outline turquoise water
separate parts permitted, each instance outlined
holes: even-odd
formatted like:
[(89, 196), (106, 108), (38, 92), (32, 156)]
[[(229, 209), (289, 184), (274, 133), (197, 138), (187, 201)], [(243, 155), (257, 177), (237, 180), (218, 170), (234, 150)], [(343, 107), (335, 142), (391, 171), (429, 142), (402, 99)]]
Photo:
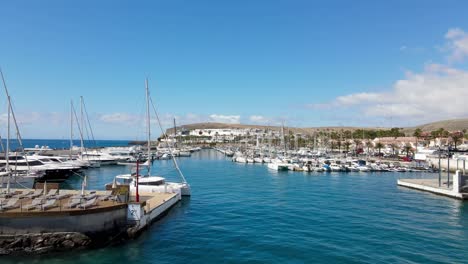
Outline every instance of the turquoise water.
[[(193, 197), (182, 201), (163, 219), (155, 224), (145, 233), (137, 239), (118, 246), (84, 252), (29, 258), (0, 259), (1, 263), (202, 263), (466, 263), (468, 259), (468, 212), (466, 203), (448, 198), (398, 187), (396, 181), (398, 177), (410, 174), (380, 173), (336, 173), (320, 174), (296, 172), (271, 172), (263, 165), (235, 164), (213, 151), (201, 151), (190, 158), (180, 159), (180, 165), (192, 187)], [(122, 167), (103, 167), (88, 171), (89, 179), (88, 184), (102, 189), (104, 183), (110, 182), (115, 174), (126, 170)], [(176, 177), (170, 161), (155, 161), (155, 169)], [(68, 184), (79, 188), (81, 179), (75, 178)]]

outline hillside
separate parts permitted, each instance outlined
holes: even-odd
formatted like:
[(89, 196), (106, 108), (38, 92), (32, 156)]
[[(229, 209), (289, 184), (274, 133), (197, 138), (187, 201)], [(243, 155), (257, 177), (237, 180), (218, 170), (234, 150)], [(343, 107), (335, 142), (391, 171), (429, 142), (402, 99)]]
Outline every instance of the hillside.
[[(431, 131), (443, 128), (449, 131), (453, 131), (467, 129), (468, 131), (468, 117), (463, 119), (459, 119), (447, 120), (440, 121), (419, 125), (412, 127), (405, 127), (402, 131), (408, 135), (412, 135), (415, 129), (419, 128), (425, 131)], [(250, 125), (246, 124), (237, 124), (215, 123), (208, 122), (204, 123), (199, 123), (183, 125), (177, 127), (178, 130), (182, 128), (190, 130), (199, 129), (221, 129), (225, 128), (230, 129), (239, 129), (250, 128), (265, 129), (278, 130), (281, 128), (278, 126)], [(290, 130), (296, 133), (310, 134), (317, 131), (321, 131), (325, 130), (329, 131), (344, 130), (349, 130), (353, 131), (357, 129), (371, 129), (375, 130), (380, 129), (390, 129), (385, 127), (341, 127), (331, 126), (329, 127), (311, 127), (305, 128), (289, 127), (285, 127), (286, 130)], [(169, 129), (165, 131), (170, 134), (174, 133), (173, 128)]]
[[(177, 127), (178, 130), (182, 128), (190, 130), (199, 129), (242, 129), (249, 128), (262, 129), (279, 130), (282, 128), (279, 126), (269, 126), (259, 125), (237, 124), (215, 123), (208, 122), (206, 123), (199, 123), (183, 125)], [(297, 133), (310, 134), (317, 131), (321, 131), (325, 130), (329, 131), (340, 130), (349, 130), (353, 131), (357, 129), (362, 129), (359, 127), (312, 127), (308, 128), (288, 127), (285, 126), (285, 130), (293, 131), (293, 133)], [(174, 133), (174, 129), (171, 128), (166, 130), (167, 133), (170, 134)], [(384, 128), (371, 128), (367, 127), (363, 129), (386, 129)]]
[(423, 131), (431, 131), (436, 130), (440, 128), (444, 128), (446, 130), (451, 131), (455, 131), (459, 130), (461, 131), (465, 129), (468, 130), (468, 118), (463, 118), (465, 119), (456, 119), (439, 121), (425, 124), (416, 126), (414, 127), (405, 128), (404, 131), (406, 133), (413, 133), (415, 129), (419, 128)]

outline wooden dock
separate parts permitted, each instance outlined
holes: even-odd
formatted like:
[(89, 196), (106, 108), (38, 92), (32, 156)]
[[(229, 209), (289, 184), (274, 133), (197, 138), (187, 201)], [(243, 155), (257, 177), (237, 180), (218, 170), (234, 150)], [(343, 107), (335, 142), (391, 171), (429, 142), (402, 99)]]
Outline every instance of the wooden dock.
[[(42, 194), (34, 198), (25, 197), (18, 200), (14, 207), (10, 209), (4, 209), (0, 211), (0, 217), (8, 217), (24, 215), (31, 215), (48, 214), (81, 212), (83, 214), (90, 211), (102, 211), (107, 209), (111, 209), (126, 207), (126, 202), (117, 200), (104, 191), (85, 192), (85, 196), (81, 196), (81, 191), (73, 190), (60, 190), (58, 194), (63, 195), (61, 198), (54, 198), (58, 196), (51, 195), (47, 196)], [(11, 198), (0, 198), (0, 202), (3, 206), (10, 200), (21, 195), (22, 192), (28, 191), (35, 192), (35, 189), (27, 190), (29, 189), (12, 189), (11, 194)], [(87, 200), (90, 200), (90, 196), (95, 196), (95, 203), (91, 204), (87, 207), (80, 207), (79, 204), (85, 204)], [(33, 207), (32, 205), (34, 200), (41, 199), (43, 201), (39, 204)], [(44, 208), (44, 204), (52, 200), (56, 202)], [(74, 200), (80, 203), (73, 206), (70, 206)]]

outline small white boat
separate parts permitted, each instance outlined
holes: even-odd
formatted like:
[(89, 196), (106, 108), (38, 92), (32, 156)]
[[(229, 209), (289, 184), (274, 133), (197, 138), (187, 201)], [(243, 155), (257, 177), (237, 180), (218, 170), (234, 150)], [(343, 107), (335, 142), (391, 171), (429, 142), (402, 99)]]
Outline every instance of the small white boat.
[(263, 163), (263, 159), (259, 157), (255, 158), (254, 157), (254, 162), (257, 163)]
[(241, 163), (247, 163), (247, 159), (245, 157), (239, 156), (241, 157), (237, 157), (235, 160), (236, 162)]
[(285, 171), (289, 170), (289, 164), (287, 163), (282, 163), (272, 162), (267, 164), (268, 168), (273, 170), (280, 171)]

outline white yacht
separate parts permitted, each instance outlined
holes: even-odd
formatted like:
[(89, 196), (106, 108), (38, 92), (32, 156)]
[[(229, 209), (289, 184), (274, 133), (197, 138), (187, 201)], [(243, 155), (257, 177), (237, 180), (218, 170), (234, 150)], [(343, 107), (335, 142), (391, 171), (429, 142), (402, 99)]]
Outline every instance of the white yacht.
[(255, 157), (257, 158), (254, 158), (254, 162), (257, 163), (263, 163), (263, 161), (264, 163), (263, 158), (259, 157)]
[(80, 160), (87, 162), (94, 163), (98, 163), (101, 165), (114, 165), (118, 163), (118, 159), (106, 153), (104, 153), (96, 150), (94, 151), (84, 151), (80, 154), (79, 159)]
[(278, 171), (282, 171), (289, 170), (289, 165), (291, 165), (279, 159), (274, 159), (267, 165), (269, 169), (275, 170)]
[[(32, 156), (10, 156), (8, 160), (9, 162), (9, 169), (12, 173), (17, 174), (37, 175), (35, 178), (40, 181), (57, 182), (62, 182), (69, 178), (69, 176), (76, 172), (75, 168), (62, 166), (56, 164), (50, 163), (47, 164), (40, 160)], [(0, 157), (0, 168), (5, 170), (6, 162), (5, 157)]]
[(101, 153), (104, 153), (109, 155), (119, 162), (127, 162), (127, 161), (135, 159), (134, 157), (135, 149), (131, 147), (110, 147), (106, 148), (102, 148)]
[[(190, 196), (191, 194), (190, 186), (186, 183), (166, 182), (165, 177), (153, 176), (145, 176), (139, 175), (138, 180), (138, 187), (139, 191), (144, 192), (170, 193), (175, 193), (180, 192), (182, 196)], [(115, 177), (120, 184), (120, 181), (125, 184), (129, 184), (131, 192), (136, 192), (136, 174), (122, 174)]]
[(236, 162), (241, 163), (246, 163), (248, 162), (246, 157), (240, 156), (238, 157), (236, 157), (235, 160)]

